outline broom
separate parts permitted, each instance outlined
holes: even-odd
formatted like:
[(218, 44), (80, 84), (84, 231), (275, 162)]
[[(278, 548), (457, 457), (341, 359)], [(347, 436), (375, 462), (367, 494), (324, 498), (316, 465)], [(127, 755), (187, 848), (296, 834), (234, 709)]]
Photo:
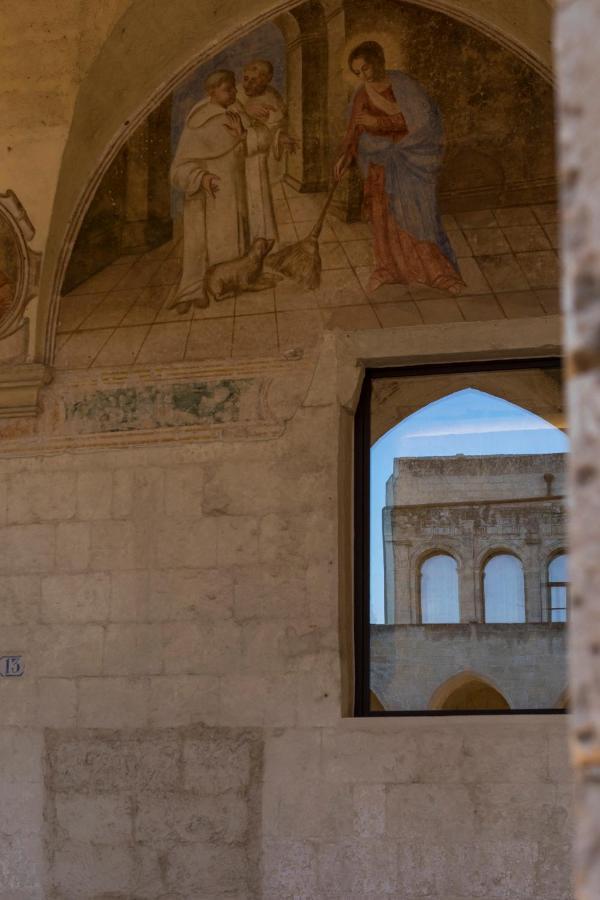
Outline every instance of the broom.
[(336, 180), (330, 189), (319, 217), (306, 238), (294, 244), (284, 247), (268, 257), (269, 268), (288, 276), (305, 289), (314, 290), (320, 286), (322, 264), (319, 250), (318, 239), (323, 226), (326, 214), (334, 195), (338, 183)]

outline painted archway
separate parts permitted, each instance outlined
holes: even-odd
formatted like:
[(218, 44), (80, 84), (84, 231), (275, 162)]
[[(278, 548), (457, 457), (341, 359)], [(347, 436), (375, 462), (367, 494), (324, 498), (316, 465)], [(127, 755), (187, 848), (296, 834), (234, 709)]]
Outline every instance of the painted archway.
[[(176, 0), (166, 8), (163, 3), (138, 0), (130, 5), (113, 29), (88, 71), (77, 96), (69, 137), (64, 151), (44, 258), (34, 355), (36, 360), (48, 361), (52, 355), (59, 292), (69, 255), (82, 220), (101, 177), (125, 140), (186, 74), (229, 42), (272, 16), (292, 8), (294, 3), (271, 4), (264, 0), (246, 4), (242, 13), (231, 3), (214, 4), (212, 11), (189, 0)], [(524, 6), (498, 0), (485, 6), (475, 0), (436, 2), (430, 1), (412, 4), (443, 13), (488, 35), (532, 66), (546, 78), (550, 79), (551, 67), (547, 39), (551, 13), (543, 0)], [(328, 20), (337, 12), (327, 9)]]

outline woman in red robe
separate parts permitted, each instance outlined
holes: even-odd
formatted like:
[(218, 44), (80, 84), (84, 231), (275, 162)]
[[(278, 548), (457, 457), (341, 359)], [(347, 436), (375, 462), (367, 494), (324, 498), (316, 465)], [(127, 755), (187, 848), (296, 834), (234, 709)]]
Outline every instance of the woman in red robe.
[(357, 161), (364, 179), (363, 207), (365, 216), (373, 228), (375, 267), (366, 289), (371, 293), (385, 283), (421, 284), (458, 294), (464, 286), (453, 251), (441, 223), (437, 207), (436, 184), (443, 153), (443, 130), (439, 110), (416, 81), (402, 72), (386, 70), (383, 50), (379, 44), (369, 41), (357, 46), (349, 56), (350, 69), (362, 83), (354, 95), (350, 118), (341, 152), (334, 168), (334, 176), (338, 181), (353, 161)]

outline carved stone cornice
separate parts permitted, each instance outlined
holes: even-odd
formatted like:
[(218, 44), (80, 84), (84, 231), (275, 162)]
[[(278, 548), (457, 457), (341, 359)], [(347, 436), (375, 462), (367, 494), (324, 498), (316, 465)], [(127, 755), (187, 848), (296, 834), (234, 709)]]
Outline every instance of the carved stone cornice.
[(4, 366), (0, 367), (0, 419), (20, 418), (36, 416), (39, 411), (39, 397), (41, 388), (52, 380), (52, 372), (50, 368), (41, 364), (16, 364), (18, 365)]

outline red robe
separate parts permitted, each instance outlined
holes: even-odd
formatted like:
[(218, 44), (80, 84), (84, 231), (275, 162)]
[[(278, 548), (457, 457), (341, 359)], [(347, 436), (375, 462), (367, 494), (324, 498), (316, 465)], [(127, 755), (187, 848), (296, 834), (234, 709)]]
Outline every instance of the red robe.
[[(369, 280), (367, 291), (373, 292), (384, 283), (421, 284), (457, 293), (465, 284), (456, 268), (434, 242), (420, 241), (399, 226), (390, 210), (390, 203), (385, 188), (385, 167), (371, 163), (364, 183), (363, 204), (363, 214), (373, 228), (375, 268)], [(348, 162), (356, 158), (359, 136), (365, 131), (373, 135), (380, 135), (399, 142), (409, 133), (402, 112), (395, 115), (387, 115), (372, 103), (365, 89), (361, 87), (355, 95), (350, 119), (344, 140), (342, 152)], [(377, 119), (376, 126), (366, 126), (357, 124), (357, 117), (362, 114), (369, 114)], [(382, 97), (391, 102), (396, 102), (393, 90), (390, 86), (382, 92)]]

